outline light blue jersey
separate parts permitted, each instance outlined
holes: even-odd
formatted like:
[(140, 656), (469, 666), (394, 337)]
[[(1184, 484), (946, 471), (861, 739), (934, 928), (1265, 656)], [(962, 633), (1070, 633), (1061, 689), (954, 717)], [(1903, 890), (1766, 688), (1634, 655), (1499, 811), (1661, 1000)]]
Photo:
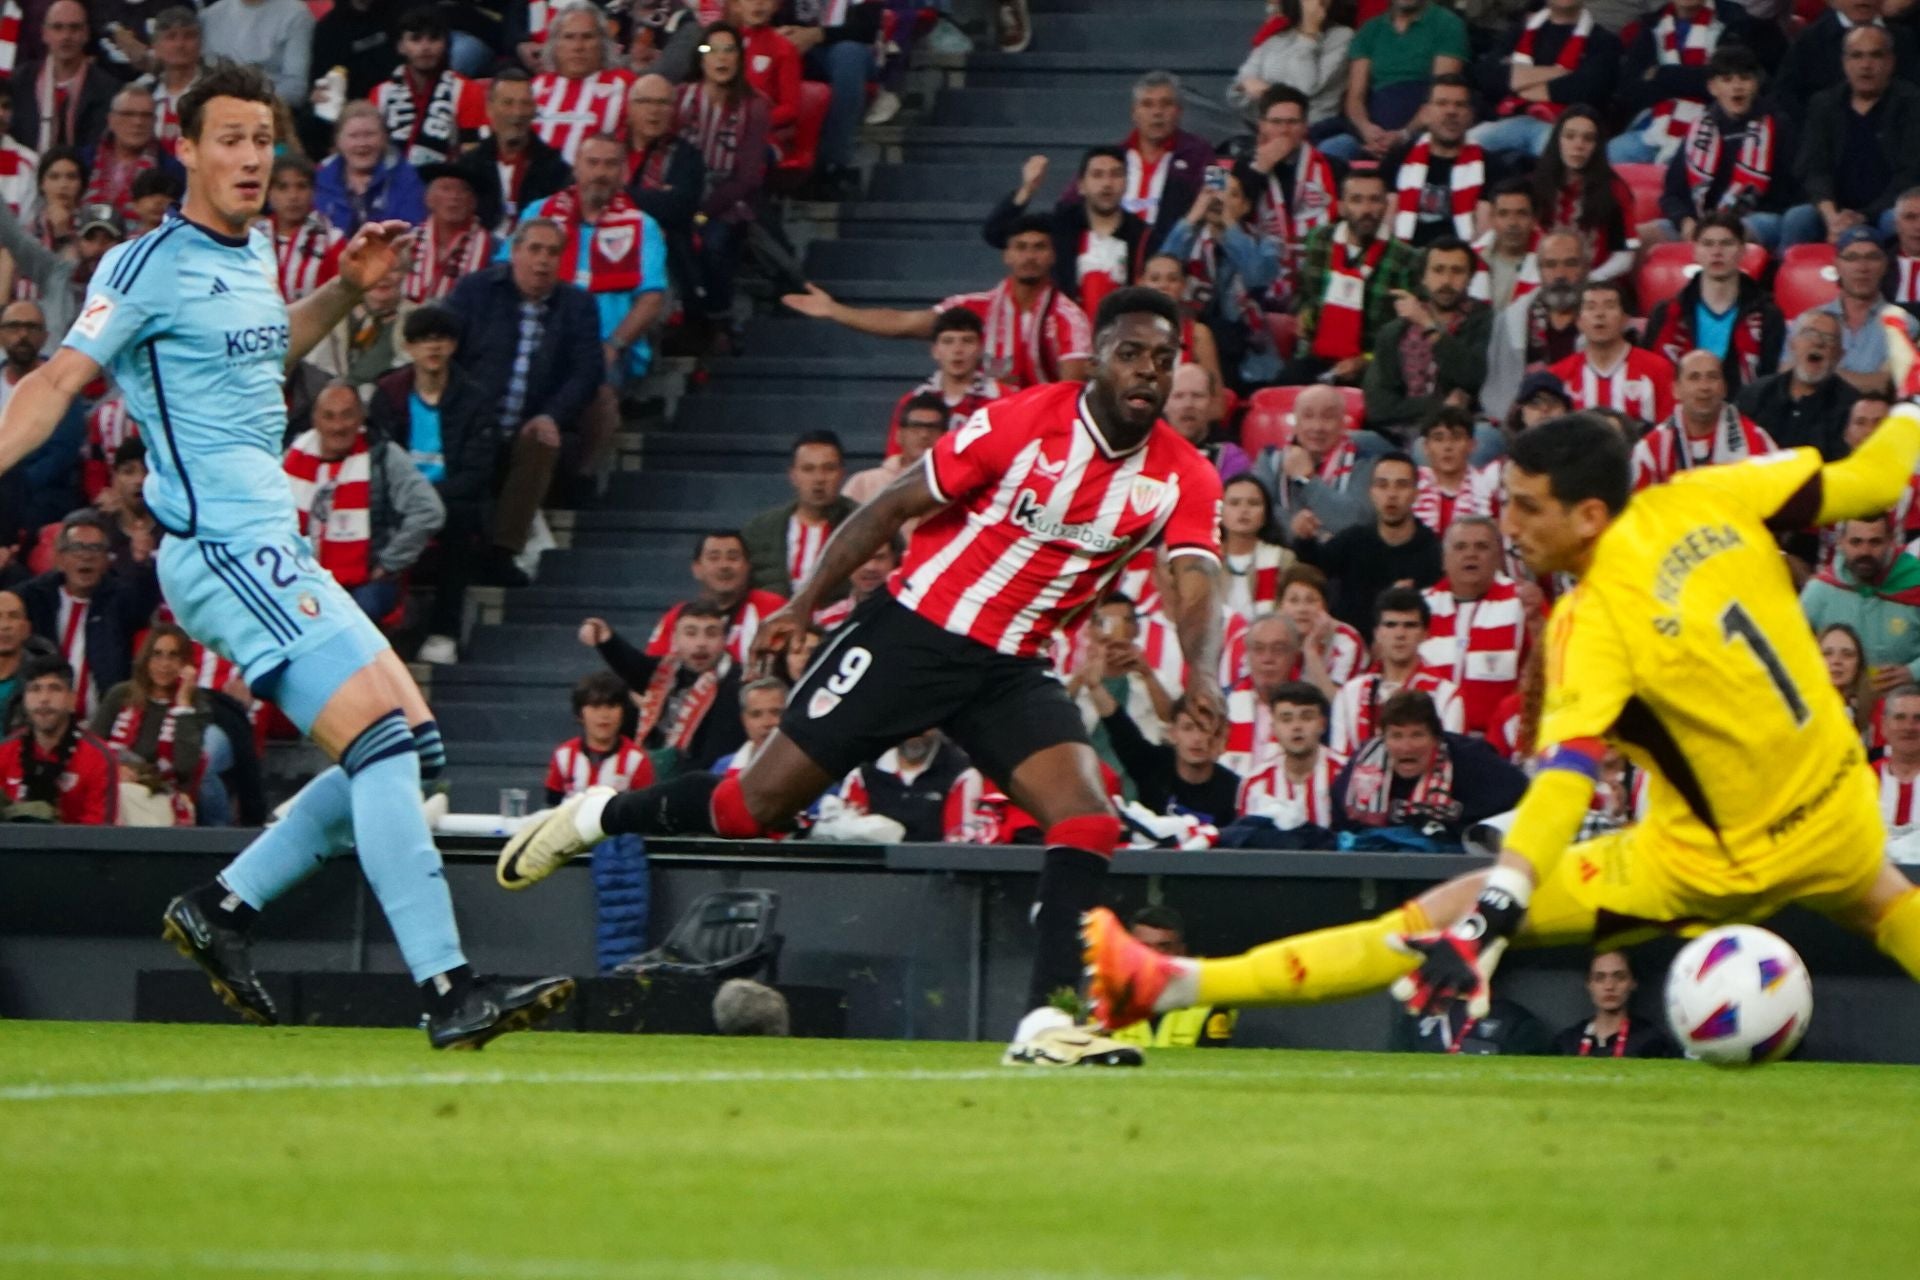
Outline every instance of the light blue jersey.
[(314, 561), (299, 526), (280, 450), (287, 423), (282, 386), (290, 342), (289, 314), (279, 290), (271, 240), (261, 229), (242, 239), (217, 233), (175, 214), (150, 233), (110, 250), (98, 266), (79, 316), (63, 342), (110, 370), (148, 446), (147, 505), (167, 534), (158, 557), (161, 586), (170, 606), (188, 633), (239, 665), (254, 691), (277, 702), (304, 732), (343, 681), (386, 647), (386, 641), (336, 581)]
[(145, 502), (167, 532), (219, 541), (297, 530), (291, 492), (280, 462), (287, 415), (282, 391), (290, 333), (287, 309), (280, 295), (271, 238), (259, 228), (243, 239), (218, 234), (174, 214), (153, 231), (109, 251), (94, 274), (84, 306), (64, 342), (109, 370), (149, 446)]

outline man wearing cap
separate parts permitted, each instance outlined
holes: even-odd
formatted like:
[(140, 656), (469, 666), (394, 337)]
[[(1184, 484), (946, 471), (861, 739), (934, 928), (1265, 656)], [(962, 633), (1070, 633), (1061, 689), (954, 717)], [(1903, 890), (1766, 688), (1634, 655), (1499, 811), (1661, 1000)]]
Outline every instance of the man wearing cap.
[(15, 280), (31, 280), (37, 287), (48, 330), (47, 351), (59, 346), (78, 314), (83, 296), (103, 255), (124, 238), (124, 221), (110, 204), (86, 204), (77, 212), (73, 258), (51, 251), (26, 230), (10, 210), (0, 209), (0, 247), (12, 255), (16, 265)]
[(493, 258), (494, 239), (477, 215), (478, 197), (470, 171), (453, 164), (437, 163), (421, 167), (428, 218), (419, 230), (404, 287), (405, 298), (416, 306), (446, 297), (461, 278), (486, 266)]
[(1889, 260), (1874, 230), (1863, 224), (1843, 230), (1836, 243), (1839, 296), (1817, 309), (1838, 318), (1841, 328), (1841, 353), (1836, 372), (1859, 391), (1893, 390), (1885, 317), (1899, 320), (1909, 340), (1920, 338), (1920, 323), (1910, 313), (1887, 302), (1881, 288)]
[(392, 144), (408, 163), (421, 167), (446, 163), (458, 158), (467, 143), (477, 141), (487, 124), (485, 95), (480, 85), (453, 71), (448, 64), (449, 33), (445, 21), (432, 5), (425, 3), (410, 10), (399, 21), (396, 46), (402, 60), (389, 77), (374, 88), (370, 97), (380, 112)]

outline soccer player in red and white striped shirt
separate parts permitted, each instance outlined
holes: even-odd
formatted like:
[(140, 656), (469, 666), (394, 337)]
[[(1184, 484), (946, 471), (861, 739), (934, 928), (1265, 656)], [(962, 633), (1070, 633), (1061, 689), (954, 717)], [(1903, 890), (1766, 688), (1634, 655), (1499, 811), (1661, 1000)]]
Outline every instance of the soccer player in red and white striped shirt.
[(1278, 803), (1299, 805), (1305, 822), (1331, 830), (1336, 824), (1336, 812), (1333, 799), (1333, 783), (1347, 759), (1322, 745), (1328, 722), (1328, 704), (1324, 695), (1309, 683), (1287, 682), (1275, 690), (1268, 708), (1274, 727), (1276, 752), (1269, 764), (1244, 780), (1236, 807), (1242, 815), (1265, 816)]
[(694, 772), (628, 797), (596, 791), (523, 828), (502, 852), (500, 875), (532, 882), (609, 833), (708, 833), (750, 839), (784, 827), (835, 779), (905, 738), (938, 725), (1045, 830), (1049, 848), (1038, 888), (1038, 944), (1025, 1019), (1009, 1061), (1082, 1061), (1108, 1053), (1044, 1008), (1054, 990), (1080, 981), (1079, 920), (1098, 900), (1121, 832), (1081, 718), (1047, 661), (1056, 638), (1144, 546), (1164, 543), (1168, 556), (1163, 600), (1187, 659), (1186, 704), (1202, 728), (1214, 731), (1225, 717), (1217, 674), (1223, 609), (1218, 540), (1220, 481), (1211, 464), (1160, 419), (1178, 355), (1179, 309), (1171, 299), (1149, 289), (1127, 288), (1112, 292), (1099, 310), (1091, 381), (1047, 386), (998, 401), (935, 444), (924, 468), (908, 473), (842, 523), (787, 607), (764, 622), (755, 648), (764, 656), (784, 651), (823, 601), (908, 520), (918, 518), (906, 560), (886, 592), (869, 599), (826, 640), (791, 695), (779, 732), (743, 773), (724, 779)]
[(1531, 620), (1517, 584), (1498, 571), (1502, 561), (1502, 544), (1497, 527), (1488, 519), (1476, 517), (1455, 521), (1444, 544), (1443, 561), (1447, 576), (1423, 594), (1431, 615), (1429, 635), (1421, 648), (1421, 670), (1453, 683), (1463, 701), (1465, 732), (1488, 736), (1502, 701), (1518, 688), (1521, 668), (1532, 641)]
[(1873, 766), (1879, 779), (1881, 808), (1890, 837), (1903, 836), (1920, 825), (1920, 745), (1920, 687), (1905, 685), (1891, 690), (1882, 701), (1882, 717), (1886, 740), (1886, 752)]
[(556, 747), (544, 782), (549, 806), (597, 786), (620, 791), (651, 785), (655, 776), (649, 756), (630, 738), (619, 733), (629, 699), (626, 685), (612, 673), (598, 672), (579, 680), (572, 693), (573, 710), (583, 732)]
[(339, 260), (346, 242), (342, 233), (323, 215), (314, 210), (314, 170), (312, 164), (301, 157), (287, 156), (275, 160), (269, 184), (270, 216), (282, 296), (290, 303), (314, 292), (337, 276)]
[(1585, 348), (1549, 367), (1568, 389), (1575, 410), (1611, 408), (1646, 422), (1662, 422), (1674, 409), (1675, 368), (1661, 354), (1632, 346), (1626, 335), (1627, 312), (1623, 286), (1617, 281), (1590, 281), (1582, 288), (1577, 327)]
[(624, 140), (627, 126), (626, 95), (634, 73), (611, 63), (608, 55), (615, 51), (610, 20), (590, 4), (562, 11), (554, 20), (542, 56), (547, 69), (532, 80), (536, 108), (534, 133), (571, 163), (581, 141), (600, 132)]

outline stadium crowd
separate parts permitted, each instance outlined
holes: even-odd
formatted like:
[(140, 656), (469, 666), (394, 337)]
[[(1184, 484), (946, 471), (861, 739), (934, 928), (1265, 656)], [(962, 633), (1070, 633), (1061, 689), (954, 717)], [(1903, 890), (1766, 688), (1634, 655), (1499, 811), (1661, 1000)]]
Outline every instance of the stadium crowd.
[[(1637, 485), (1795, 445), (1843, 456), (1906, 390), (1903, 347), (1920, 335), (1920, 158), (1897, 141), (1920, 110), (1920, 12), (1905, 0), (1606, 3), (1401, 0), (1248, 2), (1246, 59), (1227, 84), (1190, 86), (1147, 67), (1058, 202), (1042, 202), (1046, 156), (1009, 170), (980, 231), (1006, 275), (920, 308), (854, 307), (809, 283), (782, 299), (798, 315), (928, 346), (929, 376), (899, 390), (883, 462), (850, 475), (836, 423), (811, 424), (791, 447), (792, 500), (695, 541), (687, 596), (643, 639), (587, 617), (578, 632), (603, 666), (573, 691), (582, 733), (554, 750), (547, 794), (750, 762), (814, 645), (903, 562), (905, 546), (883, 547), (770, 674), (750, 670), (756, 626), (808, 575), (835, 526), (984, 406), (1035, 385), (1087, 375), (1091, 313), (1113, 288), (1144, 283), (1183, 304), (1182, 355), (1164, 416), (1222, 475), (1229, 723), (1216, 735), (1182, 706), (1183, 665), (1148, 552), (1055, 652), (1138, 841), (1178, 846), (1457, 849), (1472, 824), (1515, 803), (1537, 708), (1539, 631), (1564, 582), (1532, 580), (1499, 535), (1504, 443), (1570, 408), (1604, 412), (1633, 440)], [(446, 3), (6, 0), (0, 4), (0, 277), (0, 398), (77, 324), (91, 271), (111, 245), (160, 224), (181, 187), (171, 104), (216, 55), (267, 65), (287, 101), (266, 219), (289, 300), (331, 279), (344, 238), (370, 218), (416, 223), (417, 250), (288, 381), (287, 473), (315, 556), (374, 618), (398, 625), (413, 585), (434, 585), (421, 660), (456, 663), (467, 586), (526, 584), (544, 504), (592, 501), (628, 393), (647, 379), (663, 342), (723, 355), (738, 341), (740, 259), (783, 195), (856, 195), (858, 129), (895, 113), (907, 54), (935, 7), (889, 0)], [(139, 498), (148, 440), (106, 386), (44, 450), (0, 485), (0, 710), (20, 726), (0, 749), (0, 788), (14, 816), (183, 823), (258, 820), (258, 742), (273, 720), (225, 664), (170, 626), (153, 577), (158, 529)], [(1920, 505), (1909, 499), (1884, 517), (1788, 539), (1782, 550), (1862, 737), (1874, 749), (1895, 833), (1913, 828), (1920, 749)], [(935, 731), (858, 768), (816, 816), (815, 834), (989, 842), (1039, 838), (1036, 826)], [(1594, 805), (1596, 830), (1632, 820), (1648, 781), (1616, 759)], [(1182, 126), (1195, 90), (1244, 115), (1217, 144)], [(1024, 4), (999, 4), (1003, 49), (1030, 39)]]

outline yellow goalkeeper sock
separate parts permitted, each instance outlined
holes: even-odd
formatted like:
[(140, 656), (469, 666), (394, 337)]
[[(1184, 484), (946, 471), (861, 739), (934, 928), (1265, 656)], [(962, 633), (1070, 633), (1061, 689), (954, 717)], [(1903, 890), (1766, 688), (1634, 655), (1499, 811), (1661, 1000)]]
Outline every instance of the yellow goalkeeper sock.
[(1305, 933), (1263, 945), (1236, 957), (1198, 960), (1198, 1004), (1229, 1007), (1318, 1003), (1382, 990), (1414, 968), (1419, 960), (1390, 946), (1389, 938), (1432, 931), (1432, 925), (1419, 903), (1411, 901), (1372, 920)]
[(1902, 895), (1877, 923), (1874, 930), (1874, 941), (1878, 949), (1899, 963), (1910, 976), (1920, 981), (1920, 888), (1915, 888)]

